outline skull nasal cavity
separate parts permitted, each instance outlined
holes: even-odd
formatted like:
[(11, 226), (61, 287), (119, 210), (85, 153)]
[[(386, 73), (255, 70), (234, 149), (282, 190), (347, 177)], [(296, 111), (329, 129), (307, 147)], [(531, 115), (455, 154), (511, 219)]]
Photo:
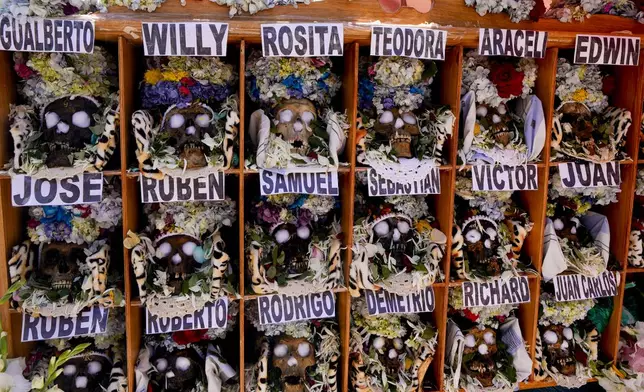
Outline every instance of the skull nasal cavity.
[(402, 128), (404, 126), (404, 122), (401, 118), (397, 118), (395, 124), (395, 128)]

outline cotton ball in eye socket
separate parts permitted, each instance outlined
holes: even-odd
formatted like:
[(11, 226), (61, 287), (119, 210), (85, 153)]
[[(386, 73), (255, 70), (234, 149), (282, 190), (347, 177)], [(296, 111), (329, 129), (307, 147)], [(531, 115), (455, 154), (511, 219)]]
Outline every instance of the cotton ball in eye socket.
[(465, 237), (468, 242), (473, 243), (479, 242), (481, 238), (481, 234), (478, 230), (472, 229), (467, 232)]
[(402, 115), (403, 121), (408, 124), (416, 124), (416, 117), (413, 115), (409, 113), (406, 113)]
[(71, 364), (67, 365), (63, 368), (63, 374), (66, 376), (70, 376), (75, 374), (77, 369), (75, 365)]
[(45, 120), (47, 128), (52, 128), (57, 125), (60, 120), (60, 119), (57, 113), (51, 112), (49, 112), (45, 114)]
[(175, 367), (179, 370), (183, 371), (187, 371), (190, 368), (191, 364), (189, 359), (185, 357), (178, 357), (175, 363)]
[(385, 344), (385, 339), (382, 337), (378, 337), (374, 339), (373, 344), (374, 349), (379, 350), (383, 348)]
[(171, 253), (172, 248), (170, 244), (166, 242), (163, 242), (157, 249), (157, 256), (160, 257), (165, 257)]
[(287, 109), (288, 110), (284, 110), (279, 113), (279, 121), (282, 122), (289, 122), (291, 121), (293, 117), (293, 113), (292, 111)]
[(384, 111), (380, 117), (379, 122), (382, 124), (387, 124), (393, 121), (393, 115), (391, 111)]
[(543, 338), (545, 342), (549, 344), (553, 344), (557, 342), (558, 338), (556, 333), (550, 329), (543, 334)]
[(496, 339), (493, 332), (492, 332), (489, 331), (484, 334), (484, 340), (487, 344), (491, 345), (495, 344), (496, 340)]
[(573, 338), (573, 332), (571, 328), (566, 327), (566, 328), (563, 329), (563, 334), (565, 338), (565, 339), (570, 340), (574, 339)]
[(275, 237), (276, 241), (280, 244), (287, 242), (290, 237), (290, 233), (285, 229), (280, 229), (275, 233)]
[(386, 221), (382, 221), (380, 222), (374, 226), (374, 231), (377, 235), (382, 236), (386, 236), (389, 232), (389, 226), (387, 222)]
[(492, 245), (492, 243), (490, 239), (486, 239), (484, 242), (484, 246), (489, 249), (491, 249)]
[(84, 376), (80, 376), (75, 379), (75, 384), (76, 388), (83, 389), (87, 387), (88, 383), (88, 378)]
[(303, 343), (305, 342), (298, 344), (298, 353), (300, 357), (307, 357), (310, 353), (310, 345), (307, 343)]
[(492, 227), (488, 227), (485, 231), (487, 235), (491, 238), (495, 238), (497, 234), (497, 233)]
[(88, 363), (87, 367), (88, 371), (89, 374), (93, 375), (99, 373), (102, 369), (102, 365), (100, 362), (96, 361), (91, 361), (93, 362)]
[(478, 348), (478, 352), (482, 355), (487, 355), (488, 353), (488, 346), (485, 344), (480, 344)]
[(73, 124), (78, 127), (83, 128), (87, 128), (90, 126), (91, 120), (88, 114), (84, 111), (81, 111), (74, 113), (72, 117), (72, 124)]
[(300, 116), (302, 120), (303, 121), (307, 124), (309, 124), (314, 118), (315, 117), (313, 113), (307, 111), (307, 112), (302, 113), (302, 115)]
[(297, 228), (297, 236), (301, 239), (308, 239), (310, 235), (310, 228), (307, 226), (302, 226)]
[(182, 245), (182, 250), (184, 253), (185, 254), (189, 256), (193, 255), (193, 253), (196, 247), (196, 244), (190, 240)]
[(200, 114), (202, 115), (198, 115), (195, 119), (195, 122), (198, 126), (203, 127), (207, 127), (210, 122), (210, 116), (206, 114)]
[(410, 226), (408, 222), (404, 221), (399, 221), (397, 224), (397, 229), (401, 232), (399, 233), (405, 234), (409, 232)]
[(465, 345), (470, 348), (475, 347), (476, 343), (476, 339), (475, 338), (472, 334), (468, 334), (465, 338)]
[(570, 233), (572, 234), (576, 234), (577, 230), (577, 229), (574, 225), (572, 228), (571, 226)]
[(497, 124), (501, 122), (501, 117), (499, 115), (495, 114), (492, 117), (492, 122), (495, 124)]
[(476, 110), (476, 115), (479, 117), (483, 117), (487, 115), (487, 107), (483, 106), (479, 106)]
[(564, 228), (564, 224), (562, 220), (560, 219), (555, 219), (553, 223), (555, 230), (562, 230)]
[(281, 357), (279, 358), (286, 356), (288, 352), (288, 347), (284, 344), (279, 344), (275, 346), (273, 352), (276, 357)]
[(402, 350), (403, 346), (403, 342), (402, 339), (398, 338), (395, 338), (393, 342), (394, 347), (398, 350)]
[(503, 105), (499, 105), (498, 109), (497, 107), (497, 112), (502, 115), (503, 115), (507, 113), (507, 108)]
[(168, 365), (168, 361), (164, 358), (161, 358), (156, 361), (155, 366), (158, 372), (163, 372), (167, 369)]
[(398, 352), (394, 349), (390, 349), (388, 353), (388, 355), (389, 359), (393, 359), (398, 357)]
[(177, 113), (177, 114), (172, 115), (170, 119), (169, 124), (171, 128), (179, 128), (184, 125), (185, 120), (182, 114)]

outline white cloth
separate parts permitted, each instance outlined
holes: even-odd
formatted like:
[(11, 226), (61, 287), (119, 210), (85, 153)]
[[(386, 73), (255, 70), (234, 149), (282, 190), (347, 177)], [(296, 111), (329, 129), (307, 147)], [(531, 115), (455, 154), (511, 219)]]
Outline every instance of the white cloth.
[(545, 281), (550, 281), (557, 275), (567, 269), (567, 264), (557, 236), (555, 230), (553, 222), (551, 219), (547, 218), (544, 236), (544, 257), (542, 265), (542, 275)]
[(458, 389), (461, 371), (462, 359), (464, 348), (464, 336), (457, 324), (450, 319), (447, 326), (446, 349), (447, 356), (446, 357), (446, 365), (451, 371), (453, 378), (453, 387)]
[(506, 345), (507, 351), (513, 358), (513, 364), (515, 368), (517, 376), (517, 382), (521, 382), (529, 377), (532, 371), (533, 363), (527, 351), (518, 320), (514, 317), (510, 317), (505, 323), (500, 326), (500, 331), (501, 339)]

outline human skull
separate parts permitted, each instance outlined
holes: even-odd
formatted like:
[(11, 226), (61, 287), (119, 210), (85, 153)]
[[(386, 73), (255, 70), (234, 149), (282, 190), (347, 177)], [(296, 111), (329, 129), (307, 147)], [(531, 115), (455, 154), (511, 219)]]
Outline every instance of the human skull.
[(472, 268), (474, 263), (484, 268), (489, 275), (497, 275), (501, 273), (501, 264), (496, 255), (497, 249), (499, 245), (499, 236), (498, 227), (495, 221), (483, 216), (475, 216), (468, 219), (464, 224), (462, 230), (465, 243), (465, 249), (469, 263)]
[(397, 375), (400, 371), (402, 362), (400, 360), (400, 356), (404, 351), (404, 344), (403, 340), (399, 338), (391, 339), (380, 336), (376, 336), (372, 342), (372, 347), (377, 353), (381, 363), (384, 364), (387, 373), (391, 376)]
[(307, 225), (298, 226), (290, 223), (279, 223), (270, 228), (270, 232), (277, 243), (278, 249), (284, 252), (285, 260), (283, 265), (289, 275), (297, 275), (305, 273), (308, 269), (309, 262), (308, 258), (309, 248), (309, 244), (311, 239), (312, 231), (311, 227)]
[(470, 357), (472, 358), (463, 364), (465, 370), (468, 375), (480, 381), (483, 387), (488, 387), (492, 386), (496, 371), (496, 363), (494, 357), (497, 351), (496, 335), (496, 331), (490, 328), (484, 328), (474, 327), (466, 332), (465, 341), (465, 345), (463, 353), (463, 357)]
[(198, 168), (207, 166), (206, 156), (204, 152), (205, 145), (203, 141), (206, 136), (214, 137), (216, 133), (214, 124), (215, 116), (214, 111), (208, 106), (204, 104), (193, 103), (186, 107), (171, 106), (165, 113), (159, 134), (159, 138), (167, 140), (167, 145), (175, 148), (179, 153), (179, 158), (186, 161), (187, 169)]
[(309, 151), (309, 139), (313, 132), (310, 123), (316, 119), (316, 109), (312, 102), (306, 99), (291, 99), (285, 101), (279, 105), (276, 112), (277, 132), (283, 139), (291, 144), (291, 152), (303, 155), (307, 155)]
[(307, 368), (315, 365), (315, 347), (307, 340), (303, 338), (295, 338), (285, 335), (281, 335), (277, 340), (273, 350), (273, 357), (272, 362), (273, 366), (281, 370), (281, 380), (284, 392), (304, 392), (305, 388)]
[(156, 256), (160, 265), (165, 265), (167, 274), (167, 284), (174, 289), (175, 294), (181, 292), (183, 281), (195, 270), (196, 266), (204, 262), (202, 245), (201, 241), (189, 235), (181, 234), (176, 234), (160, 238), (156, 243)]
[(420, 134), (420, 130), (417, 118), (413, 112), (402, 112), (395, 108), (390, 111), (384, 111), (380, 116), (374, 127), (375, 130), (379, 136), (384, 137), (388, 139), (393, 151), (397, 157), (404, 158), (412, 158), (412, 147), (416, 142)]
[(73, 280), (78, 274), (79, 268), (79, 264), (84, 262), (86, 258), (84, 246), (62, 242), (53, 242), (42, 245), (40, 253), (38, 281), (46, 287), (56, 289), (67, 289), (71, 288)]
[(574, 335), (571, 328), (560, 325), (551, 325), (542, 329), (542, 340), (545, 347), (545, 353), (548, 365), (554, 367), (562, 374), (568, 376), (575, 374), (576, 370), (575, 347)]
[(62, 372), (55, 382), (59, 388), (66, 392), (101, 392), (106, 390), (109, 384), (112, 365), (111, 360), (105, 355), (101, 353), (93, 352), (92, 353), (79, 355), (68, 360), (62, 367)]
[(553, 224), (558, 237), (565, 238), (574, 243), (579, 243), (579, 236), (585, 234), (585, 228), (581, 225), (580, 220), (576, 217), (568, 217), (562, 216), (554, 219)]
[(71, 96), (57, 99), (46, 105), (42, 112), (41, 125), (41, 130), (46, 149), (48, 153), (45, 163), (48, 167), (70, 167), (72, 163), (69, 156), (82, 150), (86, 145), (91, 143), (93, 134), (90, 128), (95, 125), (94, 115), (98, 112), (99, 106), (96, 101), (88, 97), (78, 96)]
[(371, 243), (376, 244), (381, 243), (387, 254), (387, 258), (392, 257), (396, 260), (398, 268), (402, 268), (411, 267), (407, 259), (407, 255), (412, 255), (414, 245), (412, 240), (414, 232), (412, 219), (407, 216), (402, 214), (389, 214), (379, 218), (373, 222), (371, 228), (372, 232)]
[(507, 146), (515, 137), (515, 131), (510, 128), (512, 124), (512, 118), (509, 113), (507, 108), (503, 103), (497, 107), (494, 107), (486, 105), (478, 105), (476, 113), (478, 118), (478, 122), (487, 130), (491, 133), (495, 141), (503, 146)]
[(172, 351), (158, 350), (150, 361), (153, 366), (154, 372), (152, 376), (155, 383), (164, 390), (168, 392), (180, 392), (192, 390), (197, 381), (204, 379), (203, 368), (203, 360), (197, 352), (192, 348), (187, 348), (180, 350)]

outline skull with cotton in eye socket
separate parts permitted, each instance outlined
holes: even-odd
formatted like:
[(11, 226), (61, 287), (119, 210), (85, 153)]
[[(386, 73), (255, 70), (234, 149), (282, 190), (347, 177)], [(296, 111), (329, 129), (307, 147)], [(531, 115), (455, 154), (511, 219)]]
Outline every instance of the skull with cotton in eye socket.
[(374, 128), (378, 136), (384, 138), (389, 141), (393, 151), (397, 157), (404, 158), (412, 158), (412, 146), (415, 145), (420, 134), (420, 129), (417, 118), (413, 112), (402, 112), (397, 109), (393, 109), (390, 111), (385, 111), (379, 116), (378, 120), (375, 124)]
[(153, 379), (156, 384), (166, 392), (179, 392), (188, 391), (192, 389), (197, 381), (203, 380), (203, 361), (197, 352), (190, 347), (185, 349), (171, 352), (161, 351), (150, 360), (151, 363), (154, 367)]
[(500, 240), (497, 224), (492, 220), (486, 217), (480, 216), (476, 216), (467, 220), (463, 226), (462, 230), (465, 241), (465, 249), (470, 267), (484, 267), (486, 274), (494, 276), (499, 275), (502, 271), (501, 263), (496, 256)]
[(62, 242), (53, 242), (48, 244), (44, 244), (40, 252), (39, 268), (36, 281), (36, 284), (44, 288), (63, 289), (67, 289), (71, 288), (74, 278), (78, 275), (79, 267), (79, 263), (85, 262), (86, 256), (84, 247), (79, 245)]
[(479, 121), (483, 127), (491, 133), (496, 142), (506, 147), (516, 136), (513, 126), (512, 118), (507, 108), (504, 104), (500, 104), (497, 108), (482, 104), (477, 107), (476, 113)]
[(80, 96), (58, 98), (47, 105), (42, 111), (41, 130), (47, 154), (45, 164), (49, 167), (70, 167), (72, 163), (69, 158), (70, 154), (76, 153), (84, 149), (86, 144), (91, 144), (92, 138), (92, 132), (90, 128), (95, 125), (94, 115), (99, 111), (98, 103), (91, 98)]
[(548, 365), (556, 368), (559, 373), (569, 376), (575, 374), (576, 368), (574, 333), (570, 327), (565, 327), (562, 325), (551, 325), (542, 329), (542, 343), (545, 347), (545, 353)]
[(393, 339), (377, 336), (372, 341), (371, 347), (376, 351), (381, 363), (385, 365), (386, 372), (390, 376), (396, 375), (400, 372), (402, 363), (400, 360), (400, 356), (404, 351), (404, 343), (402, 339), (398, 338)]
[(396, 260), (398, 268), (411, 268), (411, 265), (407, 262), (406, 258), (413, 253), (413, 247), (414, 245), (412, 240), (414, 233), (411, 218), (401, 215), (387, 215), (375, 221), (372, 225), (372, 244), (380, 243), (390, 257), (392, 257)]
[(496, 362), (494, 358), (497, 351), (496, 331), (490, 328), (483, 328), (475, 327), (465, 332), (463, 357), (471, 358), (467, 362), (463, 363), (463, 367), (468, 375), (480, 381), (483, 387), (488, 387), (493, 384), (493, 380), (496, 374)]
[(110, 375), (112, 364), (108, 357), (102, 354), (95, 353), (85, 354), (69, 359), (62, 367), (63, 372), (55, 381), (56, 385), (65, 392), (102, 392), (106, 390), (109, 384)]
[(309, 151), (309, 139), (313, 133), (313, 131), (309, 124), (317, 118), (315, 107), (312, 102), (306, 99), (290, 99), (279, 105), (276, 112), (277, 132), (281, 137), (291, 145), (291, 152), (303, 155), (307, 155)]
[(277, 244), (279, 251), (284, 253), (285, 258), (283, 266), (289, 275), (298, 275), (304, 273), (308, 270), (308, 257), (309, 245), (312, 233), (310, 226), (306, 225), (297, 226), (289, 223), (290, 224), (278, 224), (271, 228), (271, 232)]
[(198, 104), (195, 103), (183, 108), (175, 106), (170, 107), (164, 116), (163, 122), (160, 129), (159, 136), (167, 141), (167, 145), (174, 147), (179, 153), (179, 158), (186, 161), (186, 168), (194, 168), (205, 167), (207, 163), (205, 152), (206, 145), (202, 142), (207, 134), (212, 138), (216, 134), (214, 120), (214, 112), (210, 107), (204, 104)]
[(301, 338), (295, 338), (285, 335), (281, 335), (277, 340), (273, 350), (273, 357), (272, 364), (282, 372), (280, 378), (284, 392), (305, 392), (305, 385), (307, 381), (307, 368), (315, 365), (315, 348), (308, 340)]
[(162, 238), (156, 242), (156, 256), (160, 264), (166, 266), (167, 278), (167, 284), (174, 289), (175, 294), (181, 292), (183, 281), (187, 279), (189, 275), (193, 273), (196, 267), (203, 262), (203, 254), (201, 245), (201, 241), (191, 236), (182, 234), (178, 234)]

